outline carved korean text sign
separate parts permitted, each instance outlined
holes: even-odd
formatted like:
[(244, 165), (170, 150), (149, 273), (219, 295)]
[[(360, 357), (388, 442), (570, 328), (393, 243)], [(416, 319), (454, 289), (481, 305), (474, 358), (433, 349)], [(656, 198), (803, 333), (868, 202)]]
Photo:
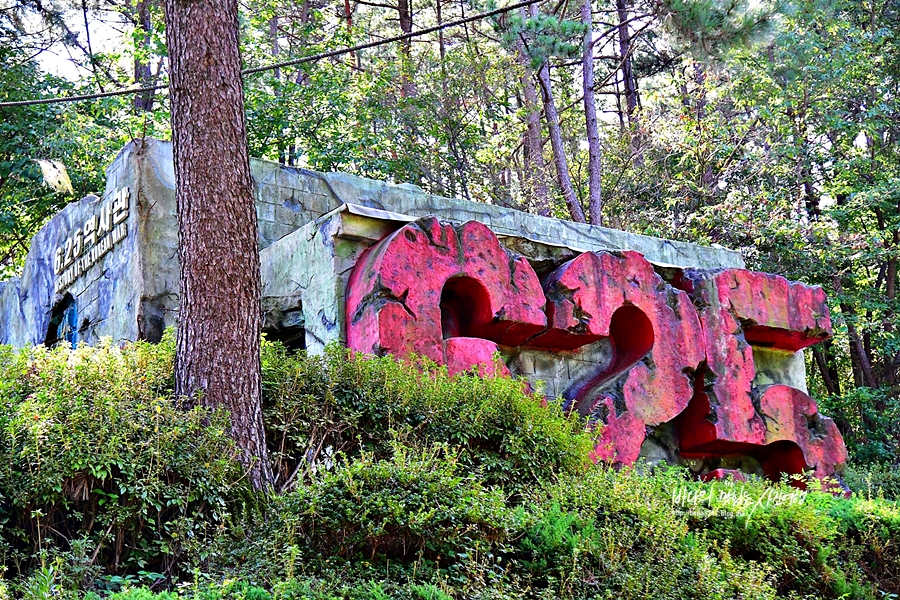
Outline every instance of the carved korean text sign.
[(112, 249), (117, 244), (128, 235), (126, 220), (129, 214), (130, 202), (130, 191), (127, 186), (118, 190), (114, 196), (100, 203), (95, 213), (71, 229), (55, 250), (53, 264), (54, 273), (58, 276), (54, 285), (55, 294), (62, 293)]

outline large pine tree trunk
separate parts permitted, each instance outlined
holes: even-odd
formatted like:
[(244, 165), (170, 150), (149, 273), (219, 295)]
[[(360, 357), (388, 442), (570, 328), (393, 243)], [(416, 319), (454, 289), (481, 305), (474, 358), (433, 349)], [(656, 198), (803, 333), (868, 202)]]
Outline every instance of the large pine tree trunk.
[(598, 130), (594, 88), (593, 39), (592, 4), (591, 0), (583, 0), (581, 11), (582, 22), (586, 29), (584, 36), (582, 63), (583, 85), (583, 98), (585, 113), (586, 131), (589, 149), (588, 173), (589, 177), (589, 191), (588, 210), (591, 223), (595, 225), (602, 225), (602, 185), (601, 181), (602, 167), (601, 147)]
[(171, 68), (172, 121), (181, 268), (181, 302), (176, 357), (176, 392), (188, 396), (198, 395), (203, 406), (225, 406), (231, 413), (231, 432), (255, 488), (269, 487), (272, 477), (266, 451), (260, 400), (260, 273), (255, 206), (250, 175), (238, 39), (237, 0), (165, 0), (168, 51)]

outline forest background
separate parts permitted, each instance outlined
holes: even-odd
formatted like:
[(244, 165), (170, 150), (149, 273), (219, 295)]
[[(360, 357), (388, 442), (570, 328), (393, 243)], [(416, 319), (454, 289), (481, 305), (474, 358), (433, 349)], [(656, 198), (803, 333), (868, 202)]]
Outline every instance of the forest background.
[[(739, 249), (750, 267), (825, 287), (831, 301), (836, 337), (807, 354), (811, 393), (840, 426), (855, 464), (897, 465), (900, 458), (900, 361), (897, 284), (900, 253), (900, 111), (898, 107), (900, 6), (890, 0), (757, 2), (734, 0), (558, 0), (401, 42), (246, 77), (245, 85), (251, 155), (309, 168), (417, 184), (428, 191), (651, 235)], [(65, 203), (104, 189), (104, 169), (125, 142), (145, 136), (169, 138), (169, 97), (163, 90), (84, 102), (0, 108), (0, 277), (13, 276), (21, 267), (32, 234)], [(150, 86), (167, 82), (167, 65), (161, 3), (153, 0), (2, 0), (0, 12), (0, 102), (109, 91), (135, 84)], [(458, 19), (496, 6), (474, 0), (242, 0), (241, 9), (242, 52), (246, 69), (389, 37)], [(47, 72), (46, 53), (65, 51), (77, 67), (69, 79)], [(56, 160), (65, 165), (71, 185), (48, 186), (38, 160)], [(115, 40), (97, 49), (97, 27)]]

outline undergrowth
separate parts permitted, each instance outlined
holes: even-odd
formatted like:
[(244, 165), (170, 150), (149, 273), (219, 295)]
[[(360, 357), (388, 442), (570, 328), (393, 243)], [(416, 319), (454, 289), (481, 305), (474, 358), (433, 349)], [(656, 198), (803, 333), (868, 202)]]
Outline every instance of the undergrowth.
[(214, 599), (413, 599), (846, 598), (891, 598), (900, 592), (900, 508), (892, 498), (895, 473), (890, 468), (850, 471), (848, 479), (859, 492), (849, 499), (763, 481), (699, 483), (681, 469), (645, 466), (617, 471), (585, 460), (593, 443), (582, 422), (527, 391), (520, 382), (464, 375), (451, 378), (438, 366), (358, 357), (334, 346), (321, 356), (292, 355), (276, 344), (264, 344), (264, 417), (277, 488), (270, 494), (252, 494), (236, 461), (226, 414), (181, 405), (172, 393), (173, 340), (168, 335), (162, 343), (58, 350), (0, 348), (0, 550), (5, 579), (0, 582), (0, 598), (114, 598), (118, 600)]

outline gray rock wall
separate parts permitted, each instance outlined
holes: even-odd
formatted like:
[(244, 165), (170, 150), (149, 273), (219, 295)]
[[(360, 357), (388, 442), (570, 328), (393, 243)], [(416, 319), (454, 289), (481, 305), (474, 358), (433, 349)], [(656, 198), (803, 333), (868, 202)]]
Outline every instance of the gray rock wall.
[[(260, 247), (263, 259), (264, 320), (271, 331), (303, 327), (311, 349), (342, 336), (343, 282), (358, 255), (382, 236), (410, 220), (431, 214), (454, 224), (477, 219), (493, 229), (507, 247), (528, 257), (540, 273), (584, 250), (638, 250), (659, 267), (743, 267), (741, 256), (733, 251), (647, 237), (603, 228), (549, 219), (491, 205), (429, 195), (411, 184), (394, 185), (339, 173), (324, 174), (254, 159), (251, 164), (256, 196)], [(175, 190), (171, 143), (148, 139), (127, 144), (107, 170), (106, 190), (101, 198), (91, 196), (68, 205), (48, 222), (34, 238), (21, 277), (0, 283), (0, 343), (20, 346), (45, 343), (53, 319), (75, 318), (67, 331), (89, 345), (107, 336), (117, 342), (140, 339), (157, 340), (177, 319), (179, 279)], [(114, 240), (91, 236), (93, 219), (101, 220), (120, 194), (127, 194), (127, 214)], [(72, 263), (56, 270), (59, 251)], [(344, 216), (336, 221), (328, 216), (338, 209)], [(65, 256), (67, 240), (77, 252)], [(59, 328), (53, 324), (50, 339)]]

